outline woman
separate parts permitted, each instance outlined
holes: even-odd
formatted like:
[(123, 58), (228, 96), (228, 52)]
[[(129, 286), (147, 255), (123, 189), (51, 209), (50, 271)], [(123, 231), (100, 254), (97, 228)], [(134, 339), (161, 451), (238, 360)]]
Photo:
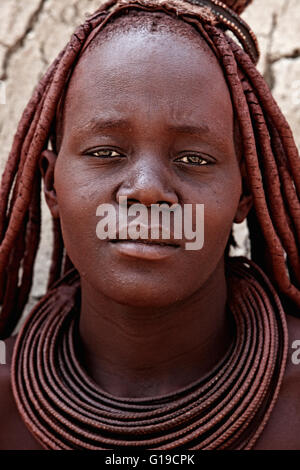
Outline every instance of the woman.
[[(18, 337), (6, 340), (14, 355), (7, 367), (1, 368), (1, 422), (6, 424), (1, 433), (1, 448), (52, 449), (201, 449), (300, 449), (299, 433), (298, 370), (287, 357), (293, 341), (300, 338), (299, 312), (300, 303), (299, 236), (299, 157), (290, 130), (254, 64), (258, 55), (255, 37), (235, 12), (216, 0), (198, 3), (143, 0), (131, 1), (108, 2), (81, 26), (41, 81), (22, 118), (4, 174), (1, 199), (1, 244), (2, 311), (0, 319), (3, 339), (10, 336), (28, 298), (39, 235), (39, 206), (40, 184), (43, 177), (45, 197), (54, 221), (55, 240), (48, 292), (31, 313)], [(105, 204), (118, 210), (125, 199), (126, 210), (139, 203), (149, 212), (153, 205), (192, 207), (195, 215), (197, 205), (204, 205), (204, 244), (200, 250), (186, 250), (186, 234), (178, 240), (171, 231), (168, 239), (148, 236), (143, 241), (122, 237), (118, 219), (116, 235), (100, 240), (96, 233), (98, 208)], [(250, 232), (252, 261), (228, 257), (233, 222), (240, 223), (247, 218)], [(228, 26), (236, 34), (245, 51), (223, 32)], [(239, 14), (249, 1), (229, 2)]]

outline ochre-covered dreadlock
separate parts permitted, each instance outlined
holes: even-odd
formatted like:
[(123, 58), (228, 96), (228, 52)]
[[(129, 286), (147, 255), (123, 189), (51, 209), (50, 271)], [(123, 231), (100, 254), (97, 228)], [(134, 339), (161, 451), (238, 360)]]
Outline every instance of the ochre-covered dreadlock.
[[(141, 9), (161, 10), (170, 15), (175, 14), (198, 29), (218, 56), (230, 89), (235, 113), (239, 121), (243, 144), (243, 155), (246, 163), (248, 184), (253, 197), (254, 207), (248, 218), (252, 255), (252, 259), (262, 267), (277, 288), (283, 301), (295, 307), (291, 313), (296, 313), (300, 306), (300, 206), (299, 202), (300, 186), (300, 159), (290, 128), (249, 55), (236, 43), (224, 33), (224, 26), (231, 26), (227, 16), (219, 15), (218, 20), (212, 21), (210, 12), (204, 5), (210, 4), (217, 9), (221, 1), (198, 1), (201, 7), (179, 1), (175, 3), (165, 1), (147, 2), (142, 0), (131, 4)], [(2, 306), (0, 318), (0, 336), (5, 337), (10, 335), (21, 315), (31, 289), (34, 263), (40, 239), (40, 204), (41, 176), (38, 164), (41, 153), (52, 139), (56, 113), (67, 80), (83, 50), (101, 28), (108, 22), (129, 7), (131, 3), (111, 1), (103, 5), (100, 9), (75, 31), (67, 45), (56, 59), (38, 85), (20, 121), (2, 179), (0, 203), (0, 299)], [(54, 244), (48, 288), (66, 271), (62, 264), (69, 266), (69, 261), (64, 249), (59, 222), (54, 220)], [(239, 12), (250, 2), (229, 0), (227, 4)], [(241, 31), (233, 24), (233, 32)], [(243, 42), (244, 34), (240, 33), (239, 40)]]
[[(191, 0), (192, 4), (178, 0), (112, 0), (104, 5), (79, 28), (39, 84), (21, 119), (2, 180), (0, 207), (0, 272), (2, 311), (0, 319), (0, 332), (3, 337), (9, 336), (21, 314), (30, 292), (34, 262), (39, 242), (40, 230), (40, 200), (41, 180), (39, 157), (50, 142), (54, 150), (57, 143), (57, 119), (68, 81), (80, 56), (106, 24), (131, 11), (162, 12), (191, 24), (205, 39), (216, 55), (223, 69), (231, 94), (235, 115), (239, 125), (247, 174), (247, 187), (252, 193), (254, 205), (248, 218), (252, 260), (227, 259), (229, 308), (235, 320), (236, 334), (232, 346), (220, 363), (206, 376), (184, 388), (165, 396), (135, 399), (114, 397), (102, 390), (89, 378), (78, 360), (76, 352), (77, 323), (79, 306), (80, 278), (65, 252), (59, 221), (54, 219), (54, 244), (48, 292), (34, 309), (18, 336), (12, 362), (12, 387), (18, 409), (27, 426), (39, 442), (47, 449), (118, 449), (122, 448), (171, 449), (185, 446), (190, 449), (251, 449), (266, 425), (278, 396), (286, 365), (288, 342), (287, 324), (280, 300), (264, 272), (269, 276), (286, 306), (290, 302), (296, 314), (300, 306), (300, 203), (300, 159), (289, 127), (255, 66), (258, 55), (257, 46), (253, 33), (237, 15), (250, 2), (246, 0), (230, 0), (226, 2), (235, 12), (218, 0)], [(227, 27), (234, 32), (245, 50), (224, 33)]]

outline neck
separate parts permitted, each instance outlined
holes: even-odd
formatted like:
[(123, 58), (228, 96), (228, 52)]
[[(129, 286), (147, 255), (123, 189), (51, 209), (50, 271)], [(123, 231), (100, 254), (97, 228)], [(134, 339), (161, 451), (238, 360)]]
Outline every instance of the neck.
[(79, 331), (81, 340), (81, 358), (86, 369), (90, 375), (104, 390), (113, 395), (127, 397), (147, 397), (171, 393), (199, 379), (213, 368), (222, 358), (230, 346), (233, 335), (231, 320), (226, 310), (227, 289), (223, 265), (210, 278), (204, 286), (187, 299), (166, 308), (139, 308), (118, 304), (95, 290), (81, 278), (81, 289), (82, 295)]

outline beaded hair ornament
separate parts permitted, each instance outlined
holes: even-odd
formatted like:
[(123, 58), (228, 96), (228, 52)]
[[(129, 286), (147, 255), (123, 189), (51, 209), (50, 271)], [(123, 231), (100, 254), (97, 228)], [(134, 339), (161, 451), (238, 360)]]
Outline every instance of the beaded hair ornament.
[(189, 0), (190, 2), (201, 6), (210, 8), (216, 18), (218, 23), (222, 25), (224, 30), (229, 29), (236, 37), (245, 50), (249, 55), (254, 63), (257, 64), (260, 55), (258, 42), (254, 33), (245, 21), (241, 18), (237, 12), (241, 13), (243, 10), (252, 0), (236, 1), (227, 1), (226, 4), (218, 0)]

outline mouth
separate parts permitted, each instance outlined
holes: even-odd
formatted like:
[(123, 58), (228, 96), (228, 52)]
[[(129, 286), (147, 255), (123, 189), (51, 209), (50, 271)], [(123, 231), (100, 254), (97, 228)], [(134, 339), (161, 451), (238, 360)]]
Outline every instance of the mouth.
[(172, 256), (180, 247), (180, 245), (172, 241), (168, 240), (136, 239), (138, 240), (130, 239), (116, 239), (108, 241), (112, 247), (119, 255), (129, 257), (152, 260), (158, 260), (166, 258)]

